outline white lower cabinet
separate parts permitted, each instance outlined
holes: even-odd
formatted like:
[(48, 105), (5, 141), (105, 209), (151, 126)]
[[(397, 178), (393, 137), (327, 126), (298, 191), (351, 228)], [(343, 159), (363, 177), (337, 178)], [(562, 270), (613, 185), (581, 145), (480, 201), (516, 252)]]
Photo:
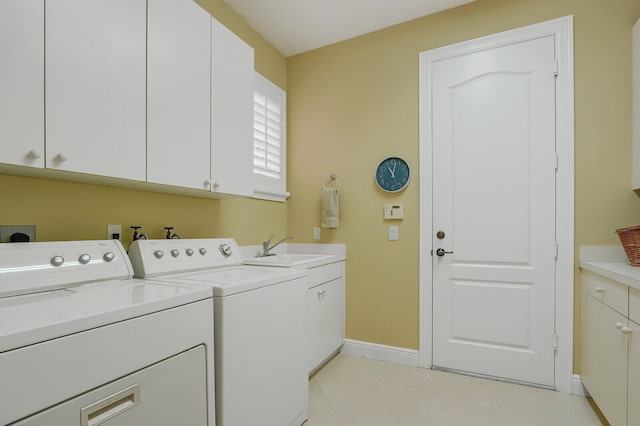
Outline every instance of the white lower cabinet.
[(629, 316), (630, 318), (629, 327), (632, 331), (630, 338), (628, 371), (629, 369), (628, 382), (628, 425), (633, 426), (640, 426), (640, 290), (634, 288), (630, 288), (629, 299)]
[(0, 6), (0, 163), (36, 167), (44, 167), (44, 0), (1, 0)]
[(309, 269), (309, 286), (307, 296), (307, 333), (309, 341), (309, 374), (313, 373), (330, 357), (339, 350), (344, 342), (344, 305), (345, 295), (344, 262), (338, 262)]
[(146, 0), (55, 0), (47, 3), (45, 10), (45, 62), (46, 168), (142, 181), (146, 180), (146, 6)]
[(581, 352), (582, 356), (581, 378), (585, 387), (612, 426), (638, 425), (639, 390), (640, 376), (638, 369), (640, 354), (638, 339), (638, 327), (629, 318), (629, 287), (621, 283), (588, 271), (582, 270), (581, 281), (583, 289), (582, 300), (581, 338), (582, 342)]

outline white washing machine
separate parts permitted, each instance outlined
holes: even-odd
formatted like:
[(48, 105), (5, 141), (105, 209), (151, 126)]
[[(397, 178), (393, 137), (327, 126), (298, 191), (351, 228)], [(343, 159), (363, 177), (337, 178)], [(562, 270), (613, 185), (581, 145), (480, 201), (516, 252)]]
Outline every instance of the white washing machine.
[(188, 425), (215, 426), (213, 343), (213, 307), (212, 290), (199, 286), (161, 283), (132, 279), (133, 270), (125, 251), (118, 241), (108, 241), (0, 244), (0, 424), (28, 426), (93, 426)]
[(218, 426), (275, 426), (300, 425), (306, 420), (308, 401), (308, 382), (306, 352), (305, 317), (306, 271), (242, 266), (244, 258), (233, 239), (187, 239), (181, 240), (138, 240), (130, 248), (129, 253), (136, 276), (172, 283), (195, 284), (213, 288), (215, 321), (216, 413)]

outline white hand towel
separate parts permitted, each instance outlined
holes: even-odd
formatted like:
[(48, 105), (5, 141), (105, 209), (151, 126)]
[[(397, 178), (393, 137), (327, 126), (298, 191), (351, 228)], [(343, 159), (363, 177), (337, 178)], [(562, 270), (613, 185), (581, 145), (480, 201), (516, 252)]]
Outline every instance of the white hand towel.
[(322, 202), (322, 211), (323, 215), (322, 224), (323, 228), (339, 228), (339, 192), (337, 187), (327, 187), (323, 185)]

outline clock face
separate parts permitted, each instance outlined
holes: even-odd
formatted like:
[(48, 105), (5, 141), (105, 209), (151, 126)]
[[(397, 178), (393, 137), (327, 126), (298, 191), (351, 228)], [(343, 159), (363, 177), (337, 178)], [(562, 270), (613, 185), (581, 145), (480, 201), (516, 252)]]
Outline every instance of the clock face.
[(384, 191), (393, 193), (398, 192), (406, 188), (409, 182), (411, 175), (410, 167), (406, 161), (398, 157), (389, 157), (381, 162), (376, 171), (375, 179), (378, 186)]

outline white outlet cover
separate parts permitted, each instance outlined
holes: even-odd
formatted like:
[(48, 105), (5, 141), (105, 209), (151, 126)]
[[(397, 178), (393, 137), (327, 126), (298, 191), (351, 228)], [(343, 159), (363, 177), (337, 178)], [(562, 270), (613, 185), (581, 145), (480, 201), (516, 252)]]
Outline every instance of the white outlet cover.
[(398, 226), (390, 226), (389, 229), (389, 240), (394, 241), (398, 240)]

